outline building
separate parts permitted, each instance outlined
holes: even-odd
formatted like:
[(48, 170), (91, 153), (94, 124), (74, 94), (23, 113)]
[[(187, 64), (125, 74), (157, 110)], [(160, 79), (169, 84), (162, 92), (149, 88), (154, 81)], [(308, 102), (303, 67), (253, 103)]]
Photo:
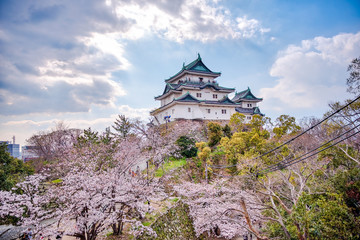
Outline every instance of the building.
[(20, 145), (18, 144), (12, 143), (9, 141), (0, 141), (0, 144), (4, 144), (4, 142), (7, 146), (7, 149), (10, 154), (12, 157), (20, 159), (21, 158), (20, 151)]
[(253, 114), (263, 115), (257, 105), (262, 99), (254, 96), (251, 92), (250, 88), (238, 93), (236, 92), (233, 98), (229, 99), (228, 95), (236, 91), (234, 88), (221, 87), (216, 80), (221, 74), (220, 72), (212, 72), (202, 61), (199, 53), (198, 58), (186, 66), (184, 63), (181, 70), (173, 76), (165, 80), (165, 88), (163, 92), (160, 96), (154, 98), (162, 103), (160, 107), (150, 112), (158, 124), (162, 124), (169, 120), (191, 119), (192, 120), (229, 120), (232, 114), (236, 112), (244, 114), (249, 121)]

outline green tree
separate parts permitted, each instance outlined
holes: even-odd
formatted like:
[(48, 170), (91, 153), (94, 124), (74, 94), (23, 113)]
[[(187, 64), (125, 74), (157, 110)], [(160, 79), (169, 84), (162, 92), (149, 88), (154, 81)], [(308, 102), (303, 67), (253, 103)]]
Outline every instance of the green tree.
[(112, 134), (110, 130), (110, 127), (108, 127), (104, 130), (106, 131), (100, 136), (100, 141), (105, 144), (109, 144), (111, 143), (113, 139)]
[(229, 139), (232, 135), (230, 126), (227, 124), (222, 128), (223, 133), (225, 137), (229, 137)]
[(299, 200), (296, 206), (293, 210), (291, 217), (295, 221), (302, 226), (301, 230), (303, 235), (310, 239), (359, 239), (360, 235), (360, 226), (339, 194), (303, 194)]
[(93, 131), (90, 127), (88, 129), (84, 129), (83, 134), (78, 137), (78, 143), (80, 146), (90, 144), (96, 144), (100, 143), (100, 139), (99, 135), (97, 131)]
[(187, 136), (180, 136), (176, 141), (176, 145), (180, 148), (179, 152), (182, 156), (187, 158), (196, 157), (197, 153), (197, 149), (195, 146), (195, 140)]
[(246, 124), (245, 123), (245, 115), (237, 112), (230, 117), (230, 123), (229, 121), (230, 126), (233, 130), (235, 132), (240, 132), (244, 130)]
[(275, 132), (276, 137), (280, 138), (285, 135), (298, 133), (297, 132), (301, 129), (296, 123), (295, 118), (288, 115), (280, 115), (276, 120), (276, 126), (273, 130), (274, 134)]
[(16, 183), (20, 181), (22, 178), (26, 176), (34, 173), (34, 169), (32, 169), (29, 165), (24, 163), (20, 160), (13, 157), (7, 152), (7, 145), (3, 143), (1, 144), (0, 145), (0, 190), (9, 191), (14, 187)]
[[(223, 137), (220, 142), (219, 148), (223, 151), (227, 160), (228, 164), (233, 165), (238, 164), (242, 170), (249, 170), (254, 167), (259, 163), (252, 161), (253, 158), (258, 155), (263, 153), (269, 146), (268, 139), (270, 135), (268, 131), (262, 128), (263, 123), (264, 125), (263, 117), (255, 115), (247, 126), (248, 131), (244, 131), (236, 132), (230, 137)], [(228, 169), (231, 174), (235, 174), (237, 171), (236, 165)]]
[(118, 117), (114, 123), (113, 128), (116, 131), (115, 135), (121, 138), (125, 138), (129, 135), (131, 130), (133, 126), (133, 125), (129, 119), (124, 115), (118, 115)]
[(220, 125), (220, 124), (213, 122), (209, 122), (207, 126), (208, 126), (209, 138), (208, 146), (211, 147), (213, 147), (219, 143), (223, 135), (222, 128)]

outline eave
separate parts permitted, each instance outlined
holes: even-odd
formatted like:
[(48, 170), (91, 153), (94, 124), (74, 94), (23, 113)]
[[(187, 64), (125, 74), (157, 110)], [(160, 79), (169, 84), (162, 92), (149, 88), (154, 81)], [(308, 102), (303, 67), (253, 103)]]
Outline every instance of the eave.
[(220, 76), (222, 74), (219, 72), (213, 72), (211, 73), (199, 71), (190, 70), (182, 69), (182, 70), (173, 76), (165, 80), (166, 83), (171, 83), (177, 80), (182, 77), (186, 74), (191, 74), (199, 76), (210, 77), (208, 76), (213, 77), (215, 78)]
[(177, 93), (181, 93), (181, 90), (173, 89), (171, 89), (171, 90), (164, 94), (159, 96), (155, 97), (155, 100), (161, 100), (171, 95), (172, 94)]

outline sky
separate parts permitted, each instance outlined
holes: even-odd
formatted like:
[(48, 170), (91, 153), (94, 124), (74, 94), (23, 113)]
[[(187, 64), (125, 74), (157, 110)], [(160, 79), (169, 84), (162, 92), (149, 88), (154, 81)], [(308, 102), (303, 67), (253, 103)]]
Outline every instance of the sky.
[(37, 133), (53, 129), (57, 123), (61, 122), (70, 127), (84, 129), (91, 128), (98, 131), (103, 131), (114, 122), (119, 113), (131, 118), (149, 119), (149, 112), (161, 105), (153, 99), (163, 92), (165, 85), (164, 80), (178, 72), (182, 66), (196, 59), (199, 52), (207, 68), (223, 74), (217, 79), (220, 86), (236, 88), (238, 92), (250, 87), (255, 96), (263, 98), (260, 108), (263, 113), (274, 120), (283, 113), (300, 119), (311, 116), (320, 117), (328, 110), (328, 103), (356, 97), (346, 92), (347, 67), (353, 58), (360, 57), (360, 1), (334, 0), (307, 0), (297, 1), (275, 0), (106, 0), (62, 0), (1, 0), (0, 8), (0, 140), (11, 140), (14, 135), (17, 142), (24, 146), (28, 138)]

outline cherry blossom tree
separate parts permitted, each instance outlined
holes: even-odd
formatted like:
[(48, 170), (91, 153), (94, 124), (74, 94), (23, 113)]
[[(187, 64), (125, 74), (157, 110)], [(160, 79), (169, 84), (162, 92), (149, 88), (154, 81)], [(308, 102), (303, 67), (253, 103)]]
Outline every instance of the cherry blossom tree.
[(65, 154), (71, 149), (76, 142), (82, 131), (78, 129), (72, 129), (66, 126), (63, 122), (58, 122), (52, 131), (44, 131), (34, 135), (29, 139), (27, 141), (29, 145), (34, 146), (33, 150), (35, 154), (44, 160), (53, 162), (54, 161), (64, 158)]
[[(117, 235), (122, 233), (125, 222), (130, 222), (134, 219), (141, 219), (149, 208), (147, 203), (153, 198), (164, 196), (162, 189), (154, 180), (149, 182), (140, 175), (135, 176), (127, 172), (132, 169), (143, 159), (141, 157), (142, 151), (140, 139), (135, 137), (129, 138), (124, 139), (115, 147), (103, 144), (80, 149), (73, 155), (74, 159), (71, 161), (71, 169), (62, 180), (60, 185), (49, 190), (49, 194), (53, 196), (58, 196), (58, 209), (59, 223), (68, 223), (75, 220), (75, 227), (67, 231), (67, 235), (71, 235), (85, 239), (95, 239), (98, 234), (111, 226), (113, 233)], [(106, 157), (104, 153), (110, 153)], [(99, 151), (100, 146), (103, 150)]]
[(188, 136), (198, 141), (199, 141), (205, 138), (204, 127), (203, 123), (197, 122), (179, 121), (171, 122), (166, 129), (164, 126), (158, 126), (151, 124), (146, 125), (142, 122), (138, 121), (133, 123), (133, 127), (135, 128), (136, 135), (142, 139), (142, 145), (143, 149), (142, 153), (145, 158), (149, 159), (158, 167), (162, 164), (164, 160), (171, 156), (177, 156), (179, 148), (176, 143), (177, 139), (181, 136)]
[[(160, 197), (166, 197), (160, 185), (154, 180), (149, 182), (141, 175), (135, 176), (127, 172), (139, 163), (142, 149), (139, 138), (128, 138), (123, 140), (115, 147), (110, 145), (90, 143), (79, 148), (75, 148), (67, 152), (64, 161), (58, 163), (64, 169), (59, 179), (53, 182), (45, 183), (45, 175), (35, 175), (19, 184), (20, 193), (6, 192), (0, 192), (1, 203), (0, 210), (1, 216), (8, 215), (16, 216), (21, 219), (20, 223), (37, 227), (36, 233), (45, 227), (50, 234), (56, 231), (62, 231), (66, 234), (89, 240), (95, 239), (103, 231), (112, 228), (114, 234), (121, 234), (125, 223), (136, 223), (136, 219), (141, 219), (150, 208), (147, 202)], [(51, 226), (44, 226), (45, 221), (51, 219)]]
[(174, 190), (183, 197), (182, 200), (189, 205), (191, 218), (192, 216), (194, 226), (197, 236), (204, 234), (213, 235), (230, 239), (239, 236), (243, 236), (252, 233), (260, 239), (267, 239), (260, 234), (259, 226), (263, 223), (260, 217), (260, 211), (255, 203), (256, 201), (253, 196), (244, 191), (238, 189), (235, 182), (231, 182), (223, 180), (219, 180), (209, 184), (204, 183), (198, 184), (187, 182), (174, 186)]
[(36, 174), (25, 177), (25, 180), (17, 184), (13, 189), (13, 191), (0, 191), (0, 218), (11, 216), (19, 218), (19, 223), (24, 226), (32, 226), (35, 234), (48, 225), (48, 220), (56, 217), (55, 211), (50, 206), (53, 200), (46, 193), (45, 175)]

